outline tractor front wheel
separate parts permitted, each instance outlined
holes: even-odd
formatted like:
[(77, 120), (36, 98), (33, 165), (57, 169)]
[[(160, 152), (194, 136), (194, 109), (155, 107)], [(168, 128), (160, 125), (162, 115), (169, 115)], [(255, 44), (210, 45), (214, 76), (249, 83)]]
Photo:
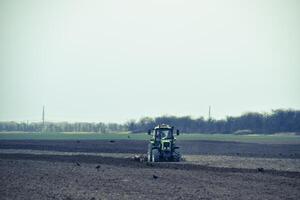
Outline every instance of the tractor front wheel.
[(148, 146), (147, 159), (148, 162), (152, 162), (152, 146), (151, 142)]
[(152, 152), (152, 162), (159, 162), (159, 157), (160, 155), (158, 150), (156, 149), (155, 148)]

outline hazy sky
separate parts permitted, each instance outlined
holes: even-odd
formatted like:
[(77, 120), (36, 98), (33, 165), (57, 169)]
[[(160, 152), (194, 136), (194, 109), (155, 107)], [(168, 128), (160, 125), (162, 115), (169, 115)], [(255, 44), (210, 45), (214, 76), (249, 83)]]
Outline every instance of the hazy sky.
[(279, 108), (289, 108), (300, 109), (300, 0), (216, 0), (196, 1), (182, 0), (122, 0), (118, 1), (84, 0), (21, 0), (0, 0), (0, 120), (37, 121), (41, 119), (42, 106), (46, 105), (46, 120), (55, 121), (86, 121), (121, 122), (146, 116), (159, 116), (164, 114), (181, 116), (186, 115), (207, 117), (208, 105), (212, 105), (212, 115), (216, 118), (222, 118), (228, 115), (238, 115), (250, 110), (261, 112)]

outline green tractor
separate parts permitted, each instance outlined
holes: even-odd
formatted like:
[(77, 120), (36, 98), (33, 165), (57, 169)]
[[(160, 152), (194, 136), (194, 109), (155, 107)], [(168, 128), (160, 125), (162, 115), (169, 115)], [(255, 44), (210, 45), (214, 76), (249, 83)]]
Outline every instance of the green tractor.
[[(148, 131), (148, 135), (152, 135), (152, 137), (148, 146), (147, 159), (148, 162), (157, 162), (164, 161), (175, 162), (179, 162), (181, 158), (181, 157), (180, 153), (176, 150), (180, 148), (175, 144), (176, 139), (174, 136), (174, 127), (164, 124), (156, 126), (154, 129)], [(176, 130), (176, 134), (179, 135), (179, 130)]]

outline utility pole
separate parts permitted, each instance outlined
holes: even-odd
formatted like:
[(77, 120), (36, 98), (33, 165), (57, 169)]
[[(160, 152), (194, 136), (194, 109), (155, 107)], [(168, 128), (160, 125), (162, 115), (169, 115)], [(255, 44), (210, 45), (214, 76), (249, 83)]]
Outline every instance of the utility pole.
[(211, 118), (211, 106), (209, 106), (208, 121), (209, 120), (210, 122)]
[(45, 106), (43, 106), (42, 116), (42, 120), (43, 126), (42, 127), (42, 131), (44, 131), (45, 127)]

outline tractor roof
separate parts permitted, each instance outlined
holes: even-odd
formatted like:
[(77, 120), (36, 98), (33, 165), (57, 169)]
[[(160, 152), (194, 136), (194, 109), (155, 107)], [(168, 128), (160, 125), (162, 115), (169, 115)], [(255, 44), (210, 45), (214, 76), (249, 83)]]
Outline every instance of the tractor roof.
[(172, 129), (172, 127), (168, 125), (164, 124), (162, 124), (157, 126), (153, 129)]

